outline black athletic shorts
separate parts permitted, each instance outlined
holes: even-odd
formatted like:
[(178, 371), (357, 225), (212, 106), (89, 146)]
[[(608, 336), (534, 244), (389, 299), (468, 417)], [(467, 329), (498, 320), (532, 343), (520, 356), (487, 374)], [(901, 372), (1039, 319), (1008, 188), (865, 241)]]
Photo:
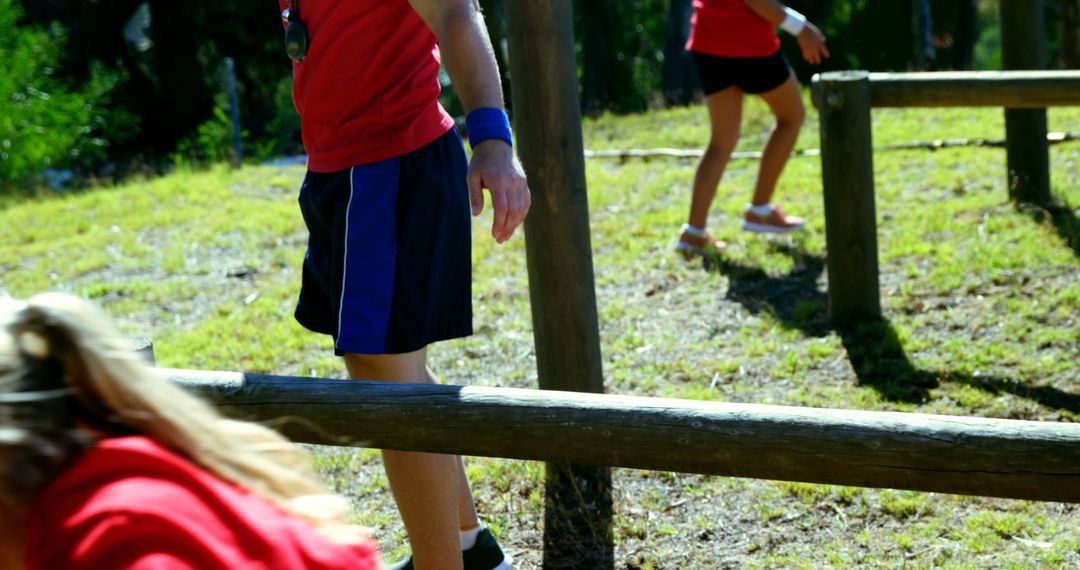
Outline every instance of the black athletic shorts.
[(734, 85), (745, 93), (758, 94), (772, 90), (783, 84), (791, 74), (791, 67), (781, 51), (779, 50), (773, 54), (763, 57), (736, 58), (715, 56), (697, 52), (692, 52), (705, 94), (710, 95)]
[(305, 328), (334, 337), (335, 353), (392, 354), (416, 351), (434, 342), (472, 334), (471, 279), (471, 205), (466, 181), (468, 162), (457, 129), (453, 129), (419, 150), (389, 160), (358, 166), (334, 173), (307, 172), (298, 200), (310, 235), (303, 267), (302, 286), (294, 317)]

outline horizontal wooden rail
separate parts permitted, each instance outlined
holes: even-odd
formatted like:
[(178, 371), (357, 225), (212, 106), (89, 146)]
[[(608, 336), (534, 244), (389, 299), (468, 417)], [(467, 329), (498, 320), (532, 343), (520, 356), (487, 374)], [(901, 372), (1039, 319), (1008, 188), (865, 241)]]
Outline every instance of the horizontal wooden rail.
[[(1054, 106), (1080, 106), (1080, 71), (1056, 71), (944, 72), (896, 73), (869, 73), (871, 107), (969, 107), (1042, 108)], [(819, 75), (815, 75), (813, 81), (814, 93), (819, 92)], [(815, 95), (813, 99), (815, 103), (820, 99)]]
[(209, 398), (233, 417), (272, 423), (290, 438), (302, 442), (574, 463), (840, 485), (902, 489), (1037, 500), (1080, 502), (1080, 428), (1078, 424), (711, 402), (519, 389), (420, 385), (168, 369), (160, 369), (168, 378)]

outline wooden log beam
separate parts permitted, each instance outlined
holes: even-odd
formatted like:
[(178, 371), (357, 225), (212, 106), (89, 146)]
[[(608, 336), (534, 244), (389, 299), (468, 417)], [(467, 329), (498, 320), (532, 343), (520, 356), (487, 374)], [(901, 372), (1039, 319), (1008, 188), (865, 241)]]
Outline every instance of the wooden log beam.
[[(871, 105), (875, 107), (981, 107), (1042, 108), (1054, 106), (1080, 106), (1080, 71), (1056, 70), (1044, 71), (874, 73), (869, 73)], [(813, 82), (814, 92), (820, 91), (819, 75), (815, 75)]]
[(809, 408), (499, 388), (424, 385), (161, 369), (166, 377), (210, 399), (234, 417), (273, 423), (291, 438), (303, 442), (498, 457), (827, 484), (900, 489), (1047, 501), (1080, 502), (1080, 424)]

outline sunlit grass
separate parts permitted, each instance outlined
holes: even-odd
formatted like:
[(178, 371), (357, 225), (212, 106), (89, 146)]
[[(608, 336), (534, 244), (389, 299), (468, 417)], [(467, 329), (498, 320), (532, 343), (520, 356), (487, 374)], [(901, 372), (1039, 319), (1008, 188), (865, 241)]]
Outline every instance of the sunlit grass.
[[(1080, 273), (1078, 257), (1049, 218), (1019, 212), (1006, 199), (1003, 149), (960, 148), (935, 151), (879, 151), (874, 156), (883, 309), (889, 325), (885, 341), (863, 349), (907, 375), (933, 381), (917, 398), (898, 399), (884, 387), (861, 381), (852, 365), (852, 341), (828, 326), (820, 162), (813, 157), (791, 159), (775, 201), (808, 221), (800, 235), (762, 238), (738, 231), (738, 218), (751, 192), (757, 162), (732, 160), (710, 215), (709, 231), (732, 244), (719, 268), (688, 263), (669, 251), (687, 211), (694, 159), (587, 160), (592, 250), (605, 381), (607, 392), (704, 400), (1068, 421), (1078, 420), (1077, 410), (1037, 395), (1080, 393)], [(0, 291), (21, 297), (55, 288), (98, 301), (127, 331), (153, 337), (159, 363), (165, 366), (340, 377), (344, 372), (327, 339), (304, 330), (292, 319), (306, 237), (295, 198), (304, 169), (254, 166), (235, 171), (222, 167), (61, 196), (7, 201), (0, 205)], [(615, 522), (616, 544), (639, 552), (638, 568), (664, 567), (664, 541), (688, 540), (671, 532), (683, 514), (664, 493), (677, 492), (689, 503), (741, 496), (762, 506), (748, 515), (767, 532), (773, 526), (793, 536), (822, 527), (841, 537), (812, 545), (820, 556), (806, 560), (798, 541), (751, 537), (737, 549), (752, 559), (751, 567), (1031, 567), (1054, 568), (1076, 561), (1080, 543), (1078, 513), (1055, 505), (880, 490), (619, 471), (616, 478), (659, 485), (640, 496), (625, 497)], [(474, 336), (431, 347), (432, 367), (446, 383), (535, 387), (537, 383), (523, 235), (499, 246), (490, 238), (491, 206), (474, 224)], [(541, 463), (472, 458), (468, 468), (486, 522), (502, 534), (542, 526), (544, 501)], [(390, 560), (404, 554), (404, 533), (393, 513), (376, 453), (337, 450), (319, 456), (319, 468), (333, 488), (364, 504), (353, 519), (376, 529)], [(628, 117), (606, 117), (585, 121), (586, 148), (700, 148), (709, 134), (703, 107), (697, 106)], [(874, 145), (943, 138), (997, 138), (1004, 134), (1000, 110), (874, 111)], [(1055, 195), (1076, 209), (1080, 202), (1080, 144), (1053, 146), (1051, 164)], [(759, 150), (770, 124), (764, 106), (750, 99), (739, 150)], [(1052, 109), (1050, 130), (1080, 131), (1080, 109)], [(811, 112), (797, 147), (817, 148), (816, 114)], [(688, 567), (709, 567), (708, 544), (694, 545)], [(701, 520), (702, 533), (721, 531)]]

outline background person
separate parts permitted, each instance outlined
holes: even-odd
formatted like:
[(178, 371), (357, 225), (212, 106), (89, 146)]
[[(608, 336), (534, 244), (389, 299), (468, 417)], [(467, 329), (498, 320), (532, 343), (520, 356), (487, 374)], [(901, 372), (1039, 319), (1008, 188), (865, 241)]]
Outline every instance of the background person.
[(336, 570), (380, 568), (374, 543), (356, 528), (344, 524), (345, 500), (331, 495), (313, 469), (310, 456), (273, 431), (254, 424), (226, 419), (206, 404), (149, 370), (101, 311), (78, 298), (56, 293), (36, 296), (25, 302), (0, 299), (0, 568), (39, 570), (108, 570), (175, 569), (228, 570), (243, 568)]
[[(309, 163), (298, 201), (310, 234), (295, 318), (306, 328), (332, 337), (352, 379), (438, 383), (427, 363), (427, 345), (472, 334), (470, 213), (478, 216), (484, 205), (483, 187), (489, 189), (494, 216), (491, 234), (500, 244), (509, 239), (528, 211), (530, 197), (524, 174), (514, 154), (495, 59), (477, 4), (472, 0), (388, 0), (376, 2), (342, 2), (334, 0), (280, 0), (288, 42), (304, 26), (307, 50), (293, 50), (294, 99)], [(480, 523), (461, 459), (457, 456), (385, 450), (383, 464), (412, 548), (412, 558), (397, 567), (487, 570), (511, 568), (492, 533)], [(439, 104), (440, 51), (464, 109), (473, 157), (468, 161), (453, 120)]]
[(739, 138), (744, 93), (759, 95), (768, 105), (778, 121), (764, 148), (752, 200), (744, 212), (742, 229), (754, 232), (783, 233), (801, 229), (803, 219), (788, 215), (771, 203), (778, 179), (790, 155), (805, 117), (805, 111), (797, 80), (782, 52), (775, 31), (777, 25), (797, 38), (804, 58), (811, 64), (818, 64), (829, 55), (822, 33), (802, 15), (774, 0), (694, 0), (690, 34), (686, 47), (693, 55), (704, 88), (711, 129), (710, 139), (695, 175), (688, 221), (683, 227), (675, 250), (686, 253), (701, 254), (722, 250), (727, 245), (715, 239), (706, 231), (708, 213), (724, 171)]

